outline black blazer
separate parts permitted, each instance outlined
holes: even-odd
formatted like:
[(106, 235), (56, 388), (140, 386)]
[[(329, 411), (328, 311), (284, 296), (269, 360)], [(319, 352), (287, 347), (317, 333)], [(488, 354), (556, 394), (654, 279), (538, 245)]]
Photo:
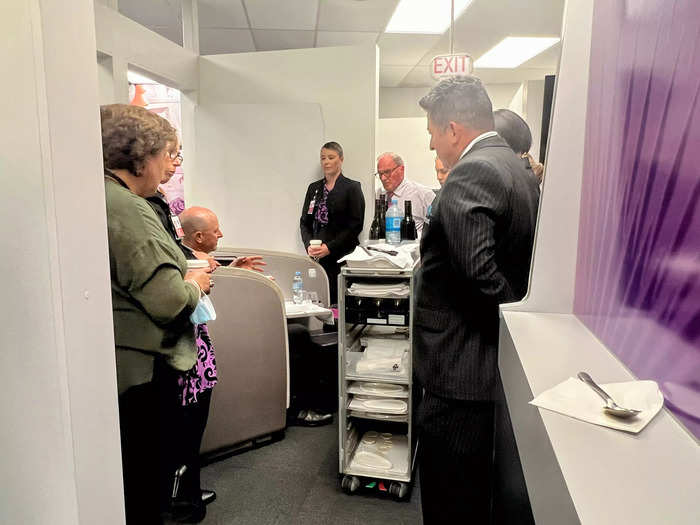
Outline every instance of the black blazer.
[(453, 168), (438, 198), (433, 202), (430, 222), (424, 227), (421, 244), (421, 266), (417, 275), (415, 313), (414, 317), (415, 369), (422, 384), (430, 393), (446, 398), (466, 400), (490, 400), (497, 375), (497, 355), (499, 318), (498, 305), (518, 300), (526, 295), (539, 198), (539, 189), (535, 178), (526, 171), (523, 163), (499, 136), (480, 140)]
[[(309, 241), (313, 239), (321, 239), (327, 246), (334, 261), (343, 256), (353, 251), (359, 243), (358, 237), (363, 228), (365, 204), (360, 182), (346, 178), (341, 172), (333, 189), (328, 196), (327, 204), (329, 215), (329, 220), (326, 227), (314, 232), (314, 219), (318, 203), (322, 197), (325, 178), (310, 184), (307, 190), (300, 220), (301, 236), (306, 249), (309, 245)], [(309, 207), (313, 199), (315, 205), (309, 214)]]

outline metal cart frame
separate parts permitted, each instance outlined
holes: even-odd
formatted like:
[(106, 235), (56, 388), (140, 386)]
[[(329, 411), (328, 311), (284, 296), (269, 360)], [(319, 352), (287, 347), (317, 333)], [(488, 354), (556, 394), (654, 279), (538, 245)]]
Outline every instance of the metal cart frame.
[[(338, 385), (339, 405), (338, 410), (339, 432), (339, 473), (342, 488), (347, 494), (352, 494), (367, 482), (375, 481), (380, 482), (389, 481), (387, 492), (400, 501), (408, 496), (412, 482), (418, 443), (417, 437), (414, 433), (413, 420), (414, 399), (412, 369), (413, 353), (414, 276), (417, 264), (410, 269), (342, 268), (338, 280), (339, 320), (338, 339)], [(366, 283), (376, 279), (388, 280), (407, 281), (409, 286), (409, 313), (404, 325), (394, 324), (387, 322), (386, 326), (407, 326), (409, 347), (408, 363), (404, 363), (407, 373), (405, 377), (392, 377), (380, 374), (359, 374), (353, 369), (349, 359), (360, 356), (360, 337), (366, 328), (379, 323), (359, 324), (350, 327), (346, 322), (346, 294), (349, 280), (354, 281), (359, 278)], [(373, 419), (384, 422), (377, 425), (386, 425), (387, 419), (350, 415), (348, 407), (349, 401), (348, 386), (351, 381), (366, 381), (378, 383), (399, 384), (408, 387), (408, 409), (405, 420), (394, 424), (407, 425), (406, 436), (406, 472), (400, 473), (379, 469), (358, 468), (351, 466), (352, 457), (360, 443), (359, 426), (367, 425), (366, 421)], [(358, 423), (356, 419), (360, 419), (366, 423)], [(348, 357), (348, 353), (358, 355)], [(400, 418), (395, 418), (388, 421), (395, 421)]]

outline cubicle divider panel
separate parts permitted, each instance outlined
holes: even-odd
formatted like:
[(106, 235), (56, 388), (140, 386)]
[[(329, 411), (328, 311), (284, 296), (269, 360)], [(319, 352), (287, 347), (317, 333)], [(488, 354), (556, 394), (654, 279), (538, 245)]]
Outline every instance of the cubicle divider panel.
[(283, 298), (276, 286), (263, 276), (247, 270), (223, 268), (213, 274), (215, 284), (211, 296), (218, 318), (208, 324), (216, 355), (218, 382), (214, 389), (209, 419), (202, 446), (202, 453), (228, 448), (260, 436), (268, 435), (285, 428), (288, 397), (288, 356), (286, 322)]
[(240, 246), (265, 246), (271, 249), (303, 254), (304, 250), (299, 232), (299, 222), (308, 184), (323, 177), (319, 163), (320, 148), (324, 141), (324, 124), (320, 105), (311, 103), (265, 104), (205, 104), (196, 107), (196, 143), (195, 168), (188, 180), (186, 199), (189, 205), (205, 206), (217, 213), (222, 231), (229, 243)]

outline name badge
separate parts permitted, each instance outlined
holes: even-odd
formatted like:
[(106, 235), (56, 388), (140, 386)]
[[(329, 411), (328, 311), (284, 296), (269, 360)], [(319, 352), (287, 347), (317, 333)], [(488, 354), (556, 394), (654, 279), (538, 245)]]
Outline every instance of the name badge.
[(314, 209), (315, 203), (315, 199), (312, 199), (309, 204), (309, 208), (308, 209), (307, 214), (312, 214)]
[(183, 238), (184, 236), (184, 231), (181, 225), (181, 223), (178, 216), (171, 214), (170, 218), (176, 233), (178, 240)]

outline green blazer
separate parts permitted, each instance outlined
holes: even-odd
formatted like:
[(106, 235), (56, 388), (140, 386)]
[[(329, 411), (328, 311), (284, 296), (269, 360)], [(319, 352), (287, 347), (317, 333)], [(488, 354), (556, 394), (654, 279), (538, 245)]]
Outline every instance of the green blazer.
[(189, 370), (196, 362), (196, 347), (193, 326), (188, 319), (199, 301), (199, 291), (196, 286), (183, 280), (187, 268), (184, 256), (169, 234), (165, 231), (156, 214), (146, 200), (133, 193), (118, 181), (106, 176), (105, 189), (112, 301), (118, 385), (120, 394), (130, 387), (150, 381), (152, 377), (154, 355), (163, 355), (170, 366), (181, 371)]

